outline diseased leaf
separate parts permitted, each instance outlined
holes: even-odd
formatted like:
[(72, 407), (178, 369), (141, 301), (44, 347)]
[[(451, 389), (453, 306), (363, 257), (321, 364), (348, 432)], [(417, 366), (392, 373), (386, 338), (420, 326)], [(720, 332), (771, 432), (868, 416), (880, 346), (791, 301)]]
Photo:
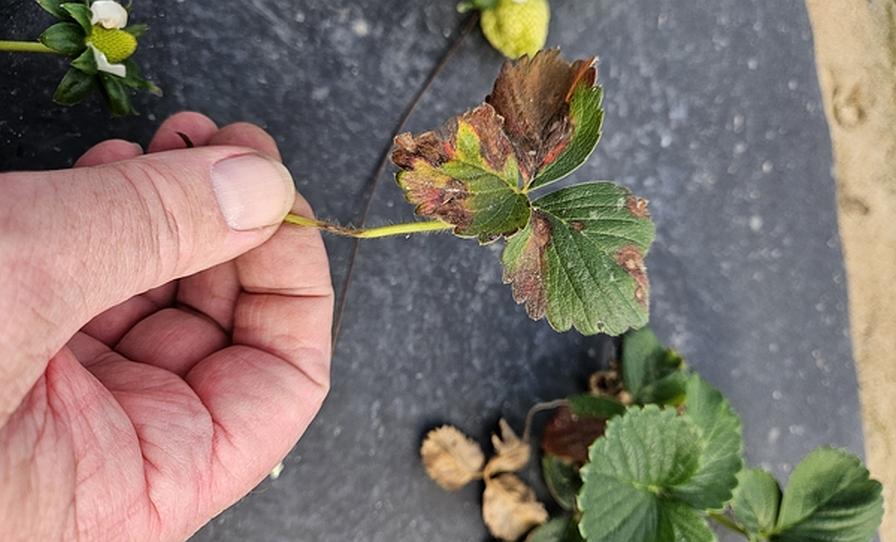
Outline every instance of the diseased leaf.
[(577, 467), (572, 463), (551, 454), (544, 454), (542, 461), (542, 472), (545, 483), (552, 496), (559, 506), (571, 512), (575, 507), (576, 496), (581, 486), (581, 481)]
[(874, 535), (881, 521), (883, 510), (882, 487), (880, 483), (870, 478), (869, 473), (858, 458), (844, 451), (830, 448), (821, 448), (810, 453), (797, 466), (792, 473), (783, 495), (776, 526), (771, 540), (775, 542), (868, 542)]
[(509, 239), (503, 254), (504, 280), (512, 285), (515, 300), (526, 305), (527, 312), (533, 320), (546, 316), (553, 329), (564, 331), (574, 327), (584, 334), (604, 333), (618, 335), (631, 328), (641, 327), (648, 321), (649, 287), (644, 258), (654, 236), (654, 227), (648, 216), (645, 200), (634, 196), (627, 190), (607, 181), (575, 185), (547, 195), (533, 202), (531, 216), (524, 230)]
[(503, 131), (502, 120), (491, 106), (483, 104), (463, 115), (438, 132), (427, 132), (415, 137), (408, 133), (397, 135), (392, 156), (393, 162), (403, 170), (397, 174), (396, 179), (409, 202), (416, 205), (416, 213), (421, 216), (439, 219), (454, 226), (455, 235), (477, 238), (484, 243), (512, 234), (525, 226), (529, 213), (528, 197), (518, 190), (518, 169), (510, 143)]
[(491, 440), (496, 453), (487, 463), (484, 470), (484, 474), (487, 478), (498, 473), (519, 471), (528, 464), (530, 457), (530, 446), (519, 438), (505, 420), (499, 420), (500, 436), (493, 433)]
[(581, 465), (588, 460), (588, 447), (598, 438), (604, 434), (606, 422), (600, 419), (574, 417), (568, 407), (557, 408), (555, 414), (545, 426), (542, 433), (541, 447), (547, 453)]
[(742, 468), (743, 441), (740, 421), (736, 413), (720, 392), (711, 386), (698, 375), (694, 374), (688, 379), (684, 415), (692, 421), (700, 433), (702, 445), (698, 468), (686, 482), (675, 487), (673, 491), (676, 498), (700, 510), (721, 509), (731, 498), (733, 490), (737, 484), (737, 474)]
[(505, 130), (513, 146), (525, 186), (537, 187), (558, 179), (572, 171), (587, 159), (598, 140), (602, 115), (600, 107), (601, 93), (599, 87), (595, 87), (596, 71), (593, 58), (569, 63), (560, 58), (558, 48), (539, 52), (533, 58), (525, 57), (515, 62), (505, 62), (487, 100), (505, 120)]
[(677, 415), (673, 409), (661, 410), (652, 404), (645, 407), (630, 407), (625, 415), (609, 420), (605, 437), (594, 442), (589, 451), (589, 462), (581, 471), (583, 486), (578, 498), (578, 506), (582, 513), (580, 529), (584, 539), (611, 542), (671, 542), (681, 540), (708, 540), (705, 522), (694, 510), (673, 496), (674, 489), (687, 483), (697, 470), (703, 446), (698, 429), (689, 419)]
[(765, 470), (759, 468), (743, 469), (738, 475), (738, 485), (735, 489), (731, 506), (733, 512), (738, 522), (752, 534), (764, 539), (773, 531), (777, 520), (781, 496), (781, 490), (776, 479)]
[(548, 519), (547, 511), (541, 503), (536, 500), (534, 492), (521, 480), (515, 474), (505, 473), (496, 477), (486, 479), (485, 490), (483, 496), (482, 514), (484, 522), (493, 536), (501, 540), (515, 541), (534, 527), (543, 523)]
[(67, 72), (59, 84), (52, 99), (56, 102), (63, 105), (71, 105), (79, 103), (87, 98), (94, 86), (94, 77), (74, 68), (70, 68)]
[(619, 415), (624, 414), (626, 407), (616, 399), (609, 396), (586, 394), (579, 394), (567, 397), (570, 410), (575, 416), (602, 419), (607, 419)]
[(483, 464), (485, 460), (483, 452), (477, 443), (465, 435), (455, 427), (446, 425), (432, 430), (426, 436), (421, 446), (420, 452), (423, 463), (427, 473), (438, 485), (449, 491), (455, 491), (471, 481), (480, 477)]
[(686, 377), (680, 370), (684, 367), (683, 359), (679, 354), (663, 345), (657, 338), (650, 328), (644, 328), (628, 332), (623, 339), (622, 354), (622, 374), (626, 389), (634, 396), (636, 401), (641, 404), (674, 402), (677, 397), (685, 393)]
[(532, 531), (524, 542), (584, 542), (579, 533), (577, 523), (572, 518), (555, 518), (541, 525)]
[(78, 54), (86, 47), (85, 42), (85, 35), (83, 30), (77, 23), (71, 22), (60, 22), (49, 27), (40, 35), (39, 41), (43, 44), (51, 49), (65, 55), (74, 55)]

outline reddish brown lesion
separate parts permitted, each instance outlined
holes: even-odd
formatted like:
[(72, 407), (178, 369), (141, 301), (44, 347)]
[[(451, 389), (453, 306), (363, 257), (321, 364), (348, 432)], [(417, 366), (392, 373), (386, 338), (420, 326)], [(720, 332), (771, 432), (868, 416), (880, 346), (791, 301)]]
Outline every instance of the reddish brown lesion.
[(632, 215), (638, 218), (647, 218), (651, 216), (648, 208), (649, 200), (632, 195), (626, 197), (625, 203), (626, 207)]
[(453, 145), (436, 132), (428, 131), (415, 137), (407, 131), (396, 136), (391, 156), (392, 161), (399, 167), (406, 170), (414, 169), (416, 160), (422, 160), (436, 168), (453, 157)]
[(539, 52), (533, 58), (525, 57), (514, 62), (506, 62), (503, 66), (491, 93), (486, 99), (505, 120), (505, 130), (513, 146), (523, 178), (527, 181), (536, 175), (538, 171), (558, 158), (570, 141), (574, 132), (574, 127), (569, 115), (569, 103), (576, 88), (581, 85), (594, 86), (597, 76), (594, 57), (570, 63), (560, 58), (558, 48)]
[(504, 132), (504, 119), (498, 115), (494, 108), (488, 104), (483, 104), (461, 115), (461, 120), (470, 125), (477, 134), (480, 140), (480, 153), (488, 165), (497, 171), (502, 171), (513, 150), (510, 141)]
[(618, 250), (616, 254), (616, 263), (626, 271), (634, 280), (636, 284), (634, 294), (636, 301), (643, 306), (647, 307), (649, 292), (649, 283), (641, 249), (633, 245), (627, 245)]
[(529, 317), (535, 320), (542, 318), (546, 313), (547, 297), (545, 279), (547, 262), (545, 257), (545, 253), (551, 240), (551, 225), (548, 219), (541, 211), (533, 210), (530, 219), (530, 232), (526, 244), (514, 266), (505, 268), (504, 283), (511, 283), (514, 300), (518, 303), (524, 303)]

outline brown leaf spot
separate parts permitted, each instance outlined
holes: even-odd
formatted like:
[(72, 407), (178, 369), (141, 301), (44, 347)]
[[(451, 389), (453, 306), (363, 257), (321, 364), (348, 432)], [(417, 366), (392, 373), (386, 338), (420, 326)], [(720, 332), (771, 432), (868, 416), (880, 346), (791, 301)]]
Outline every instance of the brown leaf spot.
[(581, 83), (593, 85), (596, 79), (596, 71), (593, 58), (576, 61), (571, 64), (560, 58), (558, 49), (540, 51), (532, 58), (524, 57), (514, 62), (509, 61), (504, 64), (496, 81), (492, 92), (486, 99), (505, 120), (504, 128), (513, 146), (524, 179), (529, 180), (541, 169), (557, 158), (568, 143), (573, 133), (573, 127), (569, 115), (569, 102), (576, 87)]
[(574, 220), (569, 223), (569, 225), (574, 231), (579, 232), (583, 231), (585, 229), (585, 225), (582, 221)]
[(429, 432), (421, 445), (420, 454), (427, 473), (435, 482), (446, 490), (453, 491), (458, 489), (471, 481), (480, 477), (482, 466), (484, 462), (484, 454), (477, 443), (465, 435), (455, 427), (446, 425), (435, 429)]
[(483, 104), (464, 114), (461, 119), (472, 127), (479, 137), (480, 141), (480, 152), (487, 163), (494, 169), (498, 171), (503, 170), (507, 159), (512, 154), (512, 145), (503, 130), (504, 119), (498, 115), (493, 107), (488, 104)]
[(487, 480), (483, 498), (482, 513), (484, 522), (493, 536), (500, 540), (511, 541), (516, 541), (534, 527), (548, 520), (548, 514), (544, 506), (536, 500), (533, 490), (514, 474), (505, 473)]
[(430, 131), (415, 137), (407, 132), (401, 133), (395, 137), (391, 160), (400, 168), (409, 170), (414, 168), (416, 160), (422, 160), (432, 166), (437, 167), (450, 159), (453, 155), (452, 146), (447, 142), (436, 132)]
[(636, 281), (636, 286), (634, 294), (636, 299), (641, 305), (646, 306), (649, 292), (649, 283), (643, 259), (643, 255), (638, 247), (632, 245), (628, 245), (621, 248), (616, 255), (616, 262)]
[(625, 205), (632, 215), (638, 218), (648, 218), (650, 215), (648, 207), (649, 200), (632, 195), (626, 197)]
[(542, 435), (541, 445), (544, 452), (572, 461), (580, 465), (588, 461), (588, 447), (598, 438), (604, 434), (606, 424), (604, 420), (592, 418), (579, 418), (573, 415), (568, 407), (560, 407), (552, 418), (545, 426)]
[(512, 285), (513, 298), (518, 303), (525, 303), (527, 313), (531, 319), (538, 320), (544, 316), (547, 302), (545, 283), (546, 262), (544, 254), (551, 239), (551, 225), (546, 216), (540, 211), (533, 209), (530, 218), (531, 232), (524, 248), (513, 271), (505, 273), (504, 282)]

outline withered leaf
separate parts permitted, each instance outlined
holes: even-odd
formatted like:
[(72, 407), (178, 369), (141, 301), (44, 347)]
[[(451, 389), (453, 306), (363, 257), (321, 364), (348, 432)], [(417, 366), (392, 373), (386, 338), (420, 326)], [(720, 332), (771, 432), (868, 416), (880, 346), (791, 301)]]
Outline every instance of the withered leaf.
[(478, 238), (482, 244), (513, 233), (525, 226), (529, 213), (529, 199), (518, 190), (518, 167), (509, 141), (503, 130), (503, 121), (490, 105), (483, 104), (459, 117), (437, 132), (427, 132), (415, 137), (406, 132), (396, 137), (392, 157), (393, 162), (402, 169), (395, 177), (409, 202), (416, 205), (417, 215), (441, 220), (454, 226), (455, 235)]
[(530, 318), (537, 319), (546, 316), (553, 329), (564, 331), (574, 327), (584, 334), (604, 333), (618, 335), (629, 329), (642, 327), (648, 320), (649, 286), (644, 259), (654, 236), (654, 228), (646, 209), (646, 201), (631, 194), (628, 190), (609, 182), (595, 182), (576, 185), (556, 191), (533, 202), (530, 220), (523, 230), (509, 239), (503, 254), (504, 281), (512, 285), (514, 300), (525, 305)]
[(480, 478), (485, 457), (479, 445), (456, 428), (452, 426), (445, 425), (432, 430), (426, 436), (421, 446), (420, 452), (423, 463), (427, 473), (438, 485), (449, 491), (455, 491), (474, 479)]
[(484, 474), (487, 479), (497, 473), (518, 471), (528, 464), (530, 457), (530, 445), (519, 438), (505, 420), (501, 418), (499, 422), (500, 436), (494, 433), (491, 438), (496, 454), (487, 463), (484, 470)]
[(588, 448), (595, 440), (603, 435), (606, 425), (606, 420), (591, 418), (579, 418), (573, 415), (568, 407), (560, 407), (545, 426), (542, 434), (541, 445), (544, 452), (573, 462), (579, 465), (584, 464), (588, 458)]
[(525, 186), (538, 187), (565, 176), (584, 162), (597, 144), (600, 134), (603, 112), (601, 108), (602, 92), (595, 84), (597, 75), (594, 58), (584, 59), (570, 63), (560, 58), (558, 49), (540, 51), (533, 58), (525, 57), (517, 61), (504, 64), (491, 93), (486, 99), (505, 120), (504, 128), (513, 146)]
[(532, 489), (528, 486), (514, 474), (505, 473), (493, 478), (486, 479), (486, 485), (483, 497), (482, 513), (484, 522), (493, 536), (501, 540), (514, 541), (521, 537), (534, 527), (543, 523), (548, 520), (548, 514), (544, 506), (538, 502)]

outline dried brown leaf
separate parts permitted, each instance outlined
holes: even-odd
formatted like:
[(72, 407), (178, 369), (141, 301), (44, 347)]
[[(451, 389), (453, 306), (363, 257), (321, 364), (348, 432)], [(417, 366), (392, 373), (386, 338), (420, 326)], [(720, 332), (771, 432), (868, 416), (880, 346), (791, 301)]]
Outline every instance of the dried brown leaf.
[(483, 496), (483, 519), (491, 534), (500, 540), (515, 541), (524, 535), (534, 527), (548, 520), (548, 514), (542, 503), (538, 502), (532, 489), (528, 486), (514, 474), (505, 473), (493, 478), (486, 479), (486, 486)]
[(528, 464), (530, 457), (530, 445), (520, 439), (505, 420), (499, 420), (500, 436), (493, 433), (491, 439), (496, 455), (489, 460), (484, 470), (484, 474), (486, 478), (502, 472), (514, 472), (520, 470)]
[(481, 477), (481, 471), (484, 461), (484, 455), (479, 445), (456, 428), (452, 426), (445, 425), (430, 431), (425, 438), (421, 446), (420, 452), (423, 463), (427, 473), (438, 485), (449, 491), (455, 491), (473, 480)]

